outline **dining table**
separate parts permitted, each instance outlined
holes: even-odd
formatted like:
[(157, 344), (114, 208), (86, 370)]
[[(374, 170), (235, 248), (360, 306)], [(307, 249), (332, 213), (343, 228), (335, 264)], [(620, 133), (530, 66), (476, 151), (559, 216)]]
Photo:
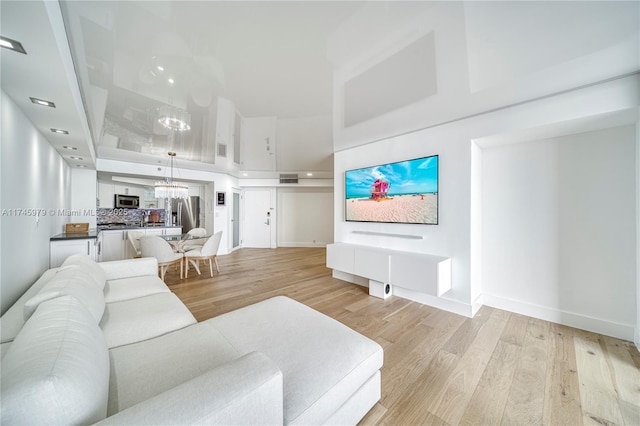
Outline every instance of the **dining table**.
[[(160, 237), (167, 241), (171, 245), (173, 249), (176, 253), (186, 253), (185, 244), (188, 242), (194, 242), (200, 240), (204, 243), (211, 235), (201, 236), (196, 236), (192, 234), (184, 233), (183, 234), (165, 235), (160, 235)], [(194, 266), (199, 276), (200, 274), (199, 266), (197, 261), (191, 260), (191, 264)]]
[(182, 234), (166, 235), (160, 235), (160, 237), (167, 241), (172, 247), (174, 251), (183, 253), (185, 252), (184, 247), (187, 242), (193, 242), (201, 239), (203, 244), (211, 235), (201, 236), (197, 236), (186, 233)]

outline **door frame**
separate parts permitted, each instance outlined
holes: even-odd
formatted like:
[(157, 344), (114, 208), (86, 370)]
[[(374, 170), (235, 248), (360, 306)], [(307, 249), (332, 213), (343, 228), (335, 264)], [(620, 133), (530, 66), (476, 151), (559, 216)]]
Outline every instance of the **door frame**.
[[(242, 200), (242, 189), (235, 187), (231, 187), (231, 196), (229, 200), (229, 231), (230, 241), (229, 248), (228, 252), (232, 252), (238, 249), (242, 248), (242, 231), (243, 227), (242, 218), (243, 208), (244, 208)], [(233, 202), (234, 194), (238, 194), (239, 198), (238, 211), (238, 233), (239, 243), (237, 247), (233, 247), (233, 233), (234, 221), (233, 223), (234, 215), (234, 206)]]

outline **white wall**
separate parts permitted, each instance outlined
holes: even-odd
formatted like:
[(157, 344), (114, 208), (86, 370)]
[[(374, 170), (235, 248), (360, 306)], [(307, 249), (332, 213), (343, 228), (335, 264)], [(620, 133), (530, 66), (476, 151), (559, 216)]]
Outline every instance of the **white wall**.
[[(481, 273), (486, 262), (481, 243), (486, 237), (485, 232), (477, 232), (479, 221), (484, 220), (484, 210), (478, 207), (488, 203), (484, 195), (485, 185), (477, 185), (477, 170), (487, 170), (484, 160), (472, 157), (474, 140), (482, 149), (492, 144), (491, 140), (523, 140), (548, 131), (563, 134), (570, 128), (587, 128), (602, 124), (601, 118), (622, 117), (628, 121), (628, 111), (637, 111), (638, 99), (638, 76), (632, 76), (497, 111), (336, 152), (334, 164), (335, 197), (334, 238), (335, 242), (345, 242), (452, 257), (452, 291), (438, 298), (417, 294), (409, 295), (414, 300), (465, 315), (473, 315), (481, 304), (479, 296), (485, 286), (486, 274)], [(351, 169), (424, 156), (440, 154), (439, 225), (430, 226), (344, 222), (344, 171)], [(419, 236), (423, 239), (411, 240), (400, 238), (354, 234), (355, 230)], [(358, 137), (363, 137), (373, 131), (371, 127), (362, 125)], [(627, 195), (633, 200), (634, 191)], [(600, 295), (593, 295), (595, 301)]]
[(483, 200), (482, 191), (482, 150), (475, 142), (471, 142), (471, 185), (470, 206), (471, 210), (470, 229), (470, 244), (471, 248), (470, 271), (471, 276), (470, 285), (470, 299), (473, 304), (480, 305), (482, 292), (482, 269), (483, 265), (482, 256), (482, 204)]
[(635, 125), (517, 144), (487, 148), (482, 151), (482, 218), (483, 303), (528, 315), (631, 340), (636, 319), (635, 294), (636, 279), (635, 214)]
[[(334, 66), (334, 115), (335, 241), (451, 256), (453, 290), (439, 298), (409, 295), (415, 300), (463, 314), (472, 314), (482, 302), (487, 277), (495, 273), (484, 271), (491, 259), (486, 259), (485, 205), (492, 203), (485, 194), (484, 173), (491, 168), (485, 161), (483, 149), (502, 143), (530, 141), (637, 123), (639, 98), (640, 31), (637, 2), (574, 2), (559, 4), (492, 2), (370, 2), (351, 15), (329, 39), (327, 53)], [(345, 223), (344, 218), (344, 170), (440, 153), (440, 225), (425, 228), (402, 225)], [(436, 41), (432, 60), (436, 70), (437, 89), (434, 94), (352, 126), (344, 126), (345, 84), (423, 36), (432, 33)], [(565, 275), (577, 270), (582, 256), (563, 245), (554, 255), (541, 249), (554, 244), (553, 238), (544, 233), (530, 244), (531, 249), (538, 247), (542, 261), (566, 265), (560, 269)], [(566, 192), (577, 183), (569, 181), (572, 172), (584, 173), (581, 163), (570, 162), (572, 171), (540, 176), (539, 184), (550, 189), (537, 195), (547, 205), (551, 203), (552, 187)], [(540, 204), (530, 207), (539, 213), (538, 222), (557, 229), (563, 240), (577, 245), (584, 228), (592, 225), (585, 219), (560, 229)], [(617, 258), (607, 257), (613, 267), (624, 265), (609, 278), (626, 280), (626, 285), (618, 282), (612, 288), (624, 287), (623, 294), (634, 301), (637, 297), (629, 289), (629, 255), (637, 252), (625, 239), (626, 251)], [(594, 307), (609, 295), (606, 285), (595, 292), (592, 285), (579, 298), (590, 312), (577, 311), (584, 317), (593, 314), (609, 315), (616, 304)], [(602, 318), (610, 333), (629, 332), (631, 314), (627, 303), (620, 313)], [(414, 235), (423, 238), (416, 240), (354, 234), (357, 230)], [(568, 298), (548, 269), (538, 272), (542, 279), (550, 279), (549, 290)], [(587, 201), (579, 200), (561, 210), (564, 219)], [(621, 203), (622, 194), (632, 201), (638, 192), (627, 187), (615, 193)], [(521, 249), (515, 232), (512, 243), (502, 248), (514, 255)], [(387, 83), (405, 89), (408, 82), (389, 75)], [(579, 146), (571, 146), (576, 156), (590, 155)], [(586, 257), (597, 258), (600, 249), (588, 248)], [(536, 269), (538, 259), (530, 257), (526, 269)], [(628, 234), (637, 225), (625, 216)], [(628, 200), (628, 215), (640, 208)], [(524, 30), (518, 23), (529, 22), (532, 15), (537, 19)], [(602, 264), (596, 275), (605, 280)], [(628, 157), (621, 166), (628, 173)]]
[(282, 247), (323, 247), (327, 244), (333, 242), (333, 188), (277, 188), (278, 217), (277, 222), (277, 246)]
[[(335, 153), (334, 192), (335, 213), (334, 218), (334, 241), (443, 256), (452, 258), (452, 290), (442, 297), (458, 305), (456, 312), (471, 316), (470, 271), (470, 181), (471, 148), (469, 136), (465, 127), (444, 126), (404, 135), (363, 146)], [(439, 225), (398, 224), (345, 222), (344, 174), (346, 170), (411, 159), (439, 154)], [(438, 302), (449, 303), (438, 298), (420, 299), (421, 295), (415, 295), (420, 301), (442, 307)], [(392, 234), (399, 236), (379, 236), (358, 234), (353, 231), (365, 231)], [(406, 239), (406, 234), (420, 239)]]
[(97, 195), (96, 190), (97, 172), (93, 170), (75, 168), (71, 170), (71, 210), (77, 215), (69, 218), (69, 222), (88, 222), (91, 229), (96, 227), (96, 203)]
[(269, 117), (245, 117), (243, 121), (241, 135), (241, 158), (240, 163), (243, 170), (276, 170), (276, 159), (278, 154), (279, 148), (276, 126), (277, 118), (273, 116)]
[(640, 259), (640, 233), (640, 120), (636, 124), (636, 257), (637, 261), (636, 266), (636, 324), (634, 341), (637, 348), (640, 350)]
[[(222, 255), (230, 252), (232, 247), (233, 240), (232, 205), (232, 194), (233, 188), (237, 186), (237, 179), (227, 175), (218, 175), (214, 178), (213, 189), (209, 184), (205, 188), (205, 201), (207, 204), (207, 211), (213, 210), (213, 232), (223, 231), (222, 238), (218, 253)], [(225, 192), (225, 205), (217, 205), (217, 192)]]
[(331, 116), (318, 116), (316, 117), (308, 117), (277, 120), (278, 170), (289, 171), (331, 171), (333, 164), (333, 130)]
[[(63, 224), (68, 221), (66, 216), (50, 213), (49, 209), (69, 209), (71, 205), (71, 173), (69, 167), (3, 90), (1, 94), (2, 109), (1, 120), (1, 141), (2, 155), (0, 207), (3, 213), (1, 217), (2, 253), (1, 262), (1, 309), (3, 313), (49, 266), (49, 237), (63, 231)], [(48, 214), (38, 217), (17, 213), (12, 209), (30, 209), (43, 209)]]

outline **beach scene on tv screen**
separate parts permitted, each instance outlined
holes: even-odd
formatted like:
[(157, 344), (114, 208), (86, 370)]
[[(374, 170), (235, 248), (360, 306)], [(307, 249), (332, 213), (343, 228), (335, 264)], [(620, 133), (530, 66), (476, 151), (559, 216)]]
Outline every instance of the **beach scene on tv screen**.
[(346, 211), (346, 221), (383, 222), (428, 224), (438, 224), (438, 156), (427, 157), (354, 170), (345, 171)]

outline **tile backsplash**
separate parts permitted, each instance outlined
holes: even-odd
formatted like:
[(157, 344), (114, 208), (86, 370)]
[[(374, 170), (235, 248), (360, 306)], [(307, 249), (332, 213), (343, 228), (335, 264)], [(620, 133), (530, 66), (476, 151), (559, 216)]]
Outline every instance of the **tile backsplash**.
[(159, 212), (159, 218), (158, 222), (163, 223), (165, 222), (165, 209), (125, 209), (97, 208), (97, 225), (112, 223), (139, 223), (144, 219), (143, 212), (148, 214), (152, 212)]

